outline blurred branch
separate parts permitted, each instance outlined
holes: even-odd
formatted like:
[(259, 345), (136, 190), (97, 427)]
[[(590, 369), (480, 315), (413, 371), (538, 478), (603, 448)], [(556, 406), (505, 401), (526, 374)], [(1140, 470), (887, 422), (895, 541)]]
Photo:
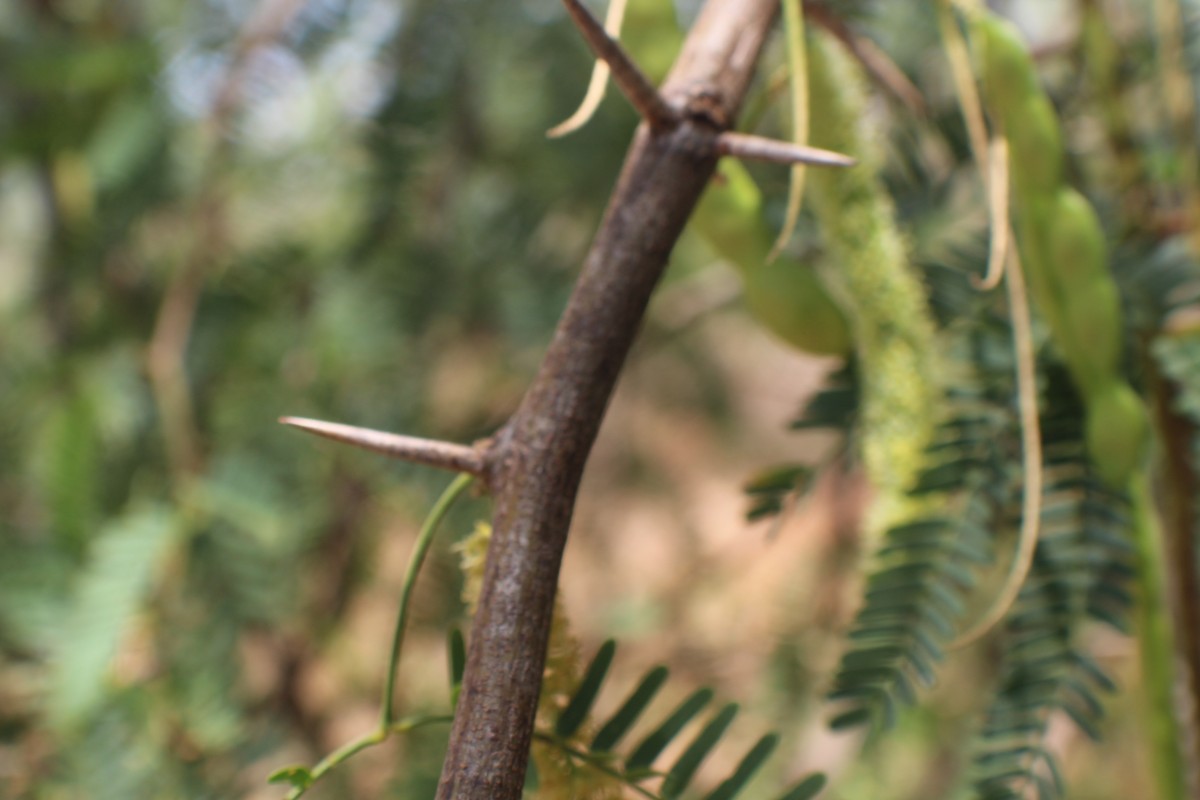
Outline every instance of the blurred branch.
[(605, 216), (543, 362), (518, 411), (497, 436), (487, 458), (495, 500), (492, 538), (469, 648), (463, 686), (437, 797), (441, 800), (515, 800), (520, 797), (525, 776), (562, 553), (582, 472), (618, 375), (671, 250), (717, 163), (717, 140), (726, 121), (734, 119), (748, 87), (764, 41), (778, 10), (777, 0), (710, 0), (701, 12), (661, 93), (668, 106), (681, 109), (678, 125), (657, 130), (644, 123), (638, 129)]
[(202, 462), (185, 363), (186, 352), (197, 307), (209, 274), (219, 262), (225, 245), (224, 203), (218, 189), (219, 179), (230, 156), (226, 131), (241, 102), (241, 90), (251, 58), (259, 48), (279, 38), (290, 22), (302, 8), (305, 0), (264, 0), (238, 36), (228, 68), (217, 91), (205, 127), (210, 140), (203, 182), (198, 191), (193, 220), (196, 234), (183, 266), (175, 272), (164, 294), (146, 354), (146, 368), (160, 418), (169, 467), (176, 485), (199, 470)]
[(1200, 252), (1200, 159), (1196, 152), (1196, 135), (1197, 113), (1193, 86), (1185, 61), (1184, 24), (1181, 17), (1180, 0), (1154, 0), (1153, 4), (1158, 52), (1157, 64), (1174, 144), (1174, 154), (1178, 162), (1177, 177), (1182, 209), (1188, 220), (1189, 239), (1194, 254)]
[(822, 3), (805, 2), (805, 12), (812, 21), (832, 34), (861, 65), (871, 78), (914, 114), (923, 115), (927, 112), (927, 105), (921, 92), (887, 54), (866, 37), (855, 34), (842, 18)]
[[(1198, 572), (1194, 531), (1197, 523), (1195, 492), (1198, 478), (1192, 463), (1191, 445), (1196, 433), (1192, 425), (1177, 409), (1179, 387), (1154, 367), (1148, 376), (1154, 410), (1162, 433), (1159, 466), (1164, 484), (1163, 536), (1167, 557), (1164, 562), (1169, 576), (1167, 587), (1176, 624), (1183, 677), (1189, 700), (1177, 714), (1186, 735), (1182, 744), (1192, 766), (1188, 778), (1194, 790), (1200, 777), (1196, 773), (1200, 760), (1200, 572)], [(1152, 366), (1156, 363), (1152, 357), (1144, 357), (1141, 362)]]

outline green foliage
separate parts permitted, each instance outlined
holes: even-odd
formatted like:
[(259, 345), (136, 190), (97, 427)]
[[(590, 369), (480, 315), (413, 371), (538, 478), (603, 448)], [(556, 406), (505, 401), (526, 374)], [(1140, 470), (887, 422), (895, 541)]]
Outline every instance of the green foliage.
[[(0, 740), (7, 792), (18, 798), (236, 797), (282, 752), (301, 761), (320, 753), (384, 676), (357, 670), (363, 616), (390, 590), (390, 543), (415, 525), (439, 484), (421, 471), (307, 442), (276, 428), (278, 415), (298, 412), (464, 441), (492, 433), (514, 406), (548, 339), (635, 122), (627, 106), (613, 101), (577, 136), (547, 145), (542, 131), (577, 100), (588, 58), (553, 4), (494, 5), (428, 0), (297, 3), (294, 16), (233, 70), (254, 4), (17, 2), (0, 6), (0, 498)], [(869, 170), (814, 179), (826, 225), (806, 215), (773, 280), (746, 291), (750, 310), (829, 335), (824, 351), (845, 352), (841, 329), (779, 316), (786, 291), (818, 285), (869, 329), (867, 349), (898, 333), (893, 312), (927, 306), (914, 356), (944, 355), (948, 374), (916, 415), (936, 429), (907, 498), (913, 513), (884, 531), (834, 684), (837, 726), (888, 725), (940, 675), (948, 641), (989, 592), (982, 574), (1005, 562), (1019, 509), (1019, 455), (1006, 302), (973, 286), (986, 258), (982, 214), (962, 123), (929, 56), (936, 46), (928, 6), (866, 2), (812, 4), (884, 50), (927, 92), (928, 115), (912, 115), (857, 79), (824, 100), (861, 101), (843, 120), (878, 132)], [(1093, 277), (1103, 230), (1116, 283), (1074, 296), (1093, 361), (1175, 414), (1192, 474), (1200, 473), (1200, 271), (1180, 213), (1186, 144), (1154, 130), (1160, 77), (1153, 32), (1136, 28), (1105, 54), (1113, 81), (1095, 85), (1051, 51), (1043, 64), (1020, 60), (1015, 133), (1018, 191), (1053, 181), (1052, 220), (1080, 225), (1047, 245), (1049, 265), (1074, 279)], [(1131, 463), (1090, 452), (1071, 360), (1036, 326), (1046, 468), (1042, 536), (1027, 580), (970, 686), (983, 704), (966, 779), (981, 798), (1066, 794), (1047, 724), (1065, 713), (1089, 736), (1114, 730), (1102, 702), (1116, 684), (1087, 647), (1091, 627), (1133, 631), (1135, 509), (1118, 484)], [(583, 722), (614, 681), (599, 661), (543, 741), (646, 796), (748, 797), (767, 780), (774, 733), (736, 745), (738, 704), (718, 707), (691, 670), (648, 669), (592, 731)], [(747, 481), (751, 519), (784, 513), (830, 469), (861, 465), (875, 373), (859, 355), (836, 368), (792, 428), (835, 430), (844, 437), (825, 464), (794, 458)], [(448, 714), (444, 698), (393, 674), (398, 704), (413, 708), (389, 730), (406, 736), (382, 795), (419, 798), (433, 793)], [(784, 169), (755, 169), (758, 195), (717, 222), (725, 249), (741, 245), (759, 265), (782, 215)], [(657, 78), (676, 52), (676, 8), (635, 0), (630, 45)], [(441, 632), (458, 618), (458, 582), (435, 547), (415, 626)], [(675, 339), (722, 409), (737, 407), (705, 337)], [(456, 705), (466, 658), (462, 634), (450, 635), (450, 710)], [(769, 58), (754, 115), (761, 133), (774, 134)], [(296, 792), (313, 787), (315, 767), (284, 767), (271, 780)], [(910, 294), (870, 296), (892, 283), (897, 252), (912, 263)], [(733, 750), (723, 781), (698, 790), (698, 771)], [(803, 800), (822, 790), (824, 775), (809, 776), (780, 797)], [(355, 773), (330, 776), (331, 794), (354, 795)], [(151, 347), (172, 324), (184, 329), (177, 349)], [(670, 281), (702, 261), (681, 246)], [(806, 629), (780, 646), (800, 650), (826, 631)], [(852, 244), (872, 245), (887, 258), (848, 259)], [(770, 687), (746, 687), (741, 698), (771, 704)], [(1094, 423), (1100, 433), (1131, 433), (1121, 419)], [(871, 213), (837, 215), (838, 196)], [(1195, 14), (1184, 19), (1189, 52), (1197, 40)], [(669, 710), (654, 705), (669, 688), (679, 697)], [(461, 527), (479, 515), (472, 508), (451, 516)], [(1139, 120), (1121, 131), (1114, 107)], [(784, 720), (803, 726), (802, 710), (785, 708)], [(813, 118), (820, 135), (848, 134)]]
[(123, 637), (129, 635), (134, 618), (172, 541), (172, 533), (180, 526), (167, 511), (156, 509), (132, 513), (113, 522), (108, 529), (100, 531), (89, 562), (80, 576), (76, 591), (64, 618), (54, 658), (56, 667), (47, 712), (52, 724), (63, 729), (77, 726), (101, 703), (110, 661)]
[[(615, 749), (623, 735), (646, 715), (656, 694), (669, 677), (666, 668), (659, 666), (648, 671), (609, 719), (604, 721), (587, 749), (581, 751), (568, 740), (601, 691), (615, 652), (615, 643), (610, 640), (601, 647), (588, 665), (582, 680), (558, 718), (553, 731), (535, 731), (536, 738), (558, 747), (580, 764), (632, 787), (642, 796), (667, 800), (689, 796), (685, 793), (703, 762), (720, 743), (740, 709), (737, 704), (729, 704), (712, 714), (672, 764), (662, 772), (653, 767), (661, 755), (678, 740), (715, 697), (709, 688), (698, 689), (686, 697), (623, 756)], [(731, 800), (738, 797), (763, 766), (778, 744), (780, 736), (770, 732), (758, 739), (727, 778), (703, 796), (703, 800)], [(814, 797), (824, 785), (824, 776), (815, 774), (807, 777), (782, 796), (781, 800)], [(660, 778), (657, 792), (644, 786), (647, 781)]]

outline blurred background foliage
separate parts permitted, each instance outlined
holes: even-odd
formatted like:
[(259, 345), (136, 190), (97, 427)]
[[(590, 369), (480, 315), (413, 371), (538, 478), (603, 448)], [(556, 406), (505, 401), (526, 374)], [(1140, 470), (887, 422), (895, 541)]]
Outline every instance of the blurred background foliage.
[[(0, 5), (0, 592), (0, 798), (280, 797), (264, 776), (285, 763), (310, 762), (372, 725), (402, 569), (418, 525), (446, 476), (313, 442), (275, 424), (284, 413), (462, 441), (489, 435), (516, 405), (549, 337), (615, 178), (635, 117), (613, 99), (581, 133), (548, 143), (542, 132), (569, 114), (582, 94), (591, 62), (556, 0), (472, 3), (461, 0), (15, 0)], [(590, 465), (563, 574), (564, 600), (587, 652), (611, 634), (626, 642), (614, 670), (630, 680), (654, 662), (670, 663), (678, 683), (663, 705), (706, 683), (747, 706), (746, 742), (774, 724), (786, 733), (782, 774), (821, 768), (838, 776), (827, 797), (935, 798), (962, 784), (959, 744), (983, 704), (978, 687), (995, 679), (995, 658), (981, 647), (946, 671), (932, 704), (900, 715), (897, 734), (859, 759), (857, 737), (828, 734), (820, 702), (853, 604), (859, 565), (854, 538), (866, 491), (851, 471), (832, 470), (800, 505), (765, 529), (746, 529), (741, 482), (772, 461), (825, 461), (836, 453), (827, 434), (783, 430), (832, 365), (781, 349), (732, 306), (737, 284), (694, 237), (682, 241)], [(938, 320), (949, 327), (967, 308), (965, 275), (982, 267), (984, 216), (962, 214), (967, 151), (926, 3), (853, 3), (846, 13), (930, 93), (931, 117), (920, 123), (880, 101), (874, 112), (889, 135), (888, 182), (927, 275)], [(461, 619), (461, 579), (448, 543), (439, 545), (421, 582), (398, 698), (409, 712), (447, 708), (443, 632)], [(395, 739), (338, 770), (313, 797), (432, 797), (446, 731), (433, 728)], [(1075, 730), (1051, 729), (1077, 797), (1149, 796), (1127, 698), (1112, 702), (1103, 745), (1081, 747)], [(1070, 2), (1006, 3), (1036, 34), (1069, 91), (1075, 53)], [(661, 33), (630, 44), (650, 71), (661, 76), (673, 54), (662, 44), (688, 25), (698, 3), (634, 3), (631, 38), (645, 13)], [(1127, 640), (1096, 631), (1093, 652), (1125, 682), (1133, 680)], [(750, 111), (762, 129), (779, 132), (769, 80), (783, 59), (775, 45)], [(781, 218), (786, 172), (756, 168), (775, 219)], [(488, 510), (478, 499), (455, 508), (447, 526), (461, 537)], [(822, 256), (807, 218), (794, 248), (808, 259)], [(1112, 160), (1090, 149), (1075, 166), (1102, 176)], [(1151, 81), (1132, 48), (1130, 81)], [(1081, 115), (1076, 141), (1096, 139)]]

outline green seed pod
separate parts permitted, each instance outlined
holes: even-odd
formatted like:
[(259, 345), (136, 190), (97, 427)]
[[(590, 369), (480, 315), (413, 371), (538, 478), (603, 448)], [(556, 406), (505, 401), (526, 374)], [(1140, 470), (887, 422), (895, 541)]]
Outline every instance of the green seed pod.
[(1120, 380), (1112, 380), (1098, 388), (1089, 395), (1085, 434), (1089, 453), (1101, 478), (1113, 488), (1125, 489), (1131, 478), (1144, 462), (1149, 438), (1150, 422), (1143, 402), (1128, 384)]
[(1045, 212), (1048, 220), (1048, 269), (1056, 287), (1055, 295), (1061, 312), (1058, 324), (1064, 328), (1056, 333), (1076, 381), (1086, 396), (1118, 372), (1122, 345), (1122, 316), (1118, 291), (1107, 270), (1105, 238), (1098, 219), (1087, 200), (1072, 188), (1062, 188), (1055, 194), (1052, 204)]
[(786, 343), (803, 351), (820, 355), (846, 356), (853, 348), (849, 324), (842, 310), (829, 294), (815, 270), (785, 256), (768, 262), (773, 234), (762, 213), (761, 193), (753, 179), (740, 163), (728, 161), (720, 165), (719, 174), (702, 198), (693, 215), (693, 222), (712, 248), (736, 267), (743, 279), (746, 308), (758, 323)]
[(1037, 301), (1081, 391), (1086, 395), (1115, 376), (1119, 365), (1122, 328), (1119, 296), (1107, 269), (1104, 236), (1096, 215), (1084, 197), (1063, 183), (1063, 146), (1057, 115), (1037, 80), (1037, 73), (1016, 28), (1006, 20), (984, 13), (973, 24), (988, 106), (1009, 137), (1017, 223), (1025, 269)]
[(983, 88), (988, 103), (994, 111), (1006, 116), (1014, 114), (1029, 97), (1040, 94), (1040, 83), (1032, 61), (1020, 33), (1011, 22), (991, 14), (978, 14), (972, 23), (972, 38), (976, 45)]
[(832, 301), (815, 270), (790, 258), (780, 257), (774, 261), (761, 263), (756, 268), (744, 272), (744, 293), (746, 306), (754, 318), (768, 330), (787, 343), (803, 351), (819, 355), (844, 356), (850, 352), (853, 344), (847, 319), (839, 306)]
[(1050, 256), (1059, 285), (1065, 287), (1078, 286), (1107, 277), (1107, 249), (1104, 233), (1097, 216), (1089, 202), (1078, 191), (1065, 186), (1056, 193), (1052, 207), (1046, 212), (1050, 219)]
[(1004, 131), (1009, 141), (1011, 156), (1011, 169), (1015, 192), (1018, 198), (1052, 192), (1063, 183), (1063, 144), (1057, 114), (1047, 97), (1037, 88), (1037, 93), (1013, 104), (1011, 113), (1001, 113)]
[(973, 29), (985, 99), (992, 114), (997, 117), (1010, 143), (1013, 179), (1017, 195), (1046, 194), (1057, 188), (1062, 180), (1063, 143), (1055, 111), (1042, 89), (1032, 60), (1016, 27), (1006, 20), (990, 14), (980, 14), (974, 23)]
[(1123, 330), (1119, 294), (1114, 282), (1108, 276), (1072, 288), (1062, 309), (1062, 318), (1067, 328), (1057, 339), (1077, 384), (1088, 403), (1092, 393), (1119, 374)]
[(692, 223), (703, 238), (720, 257), (729, 261), (743, 274), (754, 266), (765, 262), (770, 252), (772, 233), (763, 215), (761, 191), (744, 166), (728, 158), (718, 166), (718, 171), (693, 212)]

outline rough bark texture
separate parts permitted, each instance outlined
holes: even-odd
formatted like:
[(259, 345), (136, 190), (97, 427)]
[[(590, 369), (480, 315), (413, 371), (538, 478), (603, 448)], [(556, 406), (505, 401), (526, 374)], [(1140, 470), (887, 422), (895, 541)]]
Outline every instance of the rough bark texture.
[(672, 129), (653, 132), (644, 124), (638, 129), (607, 211), (541, 367), (519, 410), (498, 435), (488, 455), (488, 483), (495, 495), (494, 531), (469, 647), (464, 682), (438, 792), (438, 800), (518, 800), (525, 775), (560, 564), (581, 475), (620, 370), (639, 327), (642, 315), (674, 244), (717, 162), (715, 137), (736, 115), (778, 7), (778, 0), (708, 0), (662, 90), (668, 103), (683, 110), (683, 123)]

